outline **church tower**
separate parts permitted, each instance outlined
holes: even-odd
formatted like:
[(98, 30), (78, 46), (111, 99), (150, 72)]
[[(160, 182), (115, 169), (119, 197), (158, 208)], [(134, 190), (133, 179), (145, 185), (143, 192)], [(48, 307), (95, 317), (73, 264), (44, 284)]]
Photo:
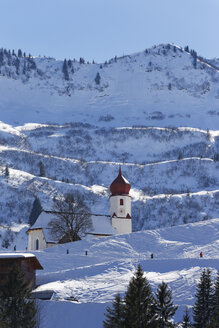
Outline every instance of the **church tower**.
[(131, 206), (131, 198), (129, 194), (129, 193), (131, 186), (127, 180), (122, 176), (121, 167), (119, 169), (119, 173), (117, 177), (112, 183), (110, 187), (111, 194), (110, 199), (110, 213), (112, 222), (112, 226), (117, 230), (118, 234), (129, 233), (133, 232), (132, 231)]

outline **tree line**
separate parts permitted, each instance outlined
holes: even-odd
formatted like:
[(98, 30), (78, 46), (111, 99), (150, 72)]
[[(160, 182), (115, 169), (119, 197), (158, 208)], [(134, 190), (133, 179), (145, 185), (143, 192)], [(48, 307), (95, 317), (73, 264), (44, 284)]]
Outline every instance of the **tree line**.
[(209, 269), (203, 269), (200, 280), (196, 288), (196, 301), (192, 309), (193, 323), (191, 323), (188, 307), (186, 307), (182, 322), (174, 325), (173, 318), (178, 306), (174, 306), (172, 296), (172, 291), (164, 281), (158, 285), (157, 291), (153, 294), (148, 281), (140, 265), (138, 267), (133, 277), (130, 281), (123, 300), (119, 293), (115, 296), (111, 307), (106, 307), (105, 319), (103, 322), (103, 328), (171, 328), (175, 327), (188, 328), (219, 328), (219, 274), (218, 274), (214, 285), (211, 277), (211, 273)]

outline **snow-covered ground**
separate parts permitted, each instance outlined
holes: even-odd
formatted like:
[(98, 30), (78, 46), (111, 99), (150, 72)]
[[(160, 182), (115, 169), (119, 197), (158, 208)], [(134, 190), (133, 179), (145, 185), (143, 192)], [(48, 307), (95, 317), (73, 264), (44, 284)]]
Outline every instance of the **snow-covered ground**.
[[(193, 306), (196, 285), (200, 277), (201, 272), (204, 267), (211, 269), (213, 279), (219, 269), (219, 218), (175, 227), (137, 232), (130, 234), (97, 239), (91, 238), (81, 241), (53, 247), (44, 251), (34, 252), (45, 270), (37, 272), (38, 291), (51, 289), (55, 292), (53, 300), (41, 302), (43, 306), (42, 315), (45, 328), (51, 328), (60, 327), (67, 328), (72, 325), (76, 328), (101, 328), (106, 306), (110, 304), (115, 294), (119, 292), (124, 295), (127, 285), (139, 262), (140, 263), (154, 291), (158, 284), (164, 281), (170, 286), (173, 292), (174, 301), (179, 307), (175, 319), (177, 321), (181, 320), (185, 305)], [(74, 296), (79, 302), (67, 301)], [(198, 258), (201, 251), (203, 252), (203, 258)], [(149, 259), (152, 252), (155, 259)], [(85, 251), (89, 252), (87, 257)]]

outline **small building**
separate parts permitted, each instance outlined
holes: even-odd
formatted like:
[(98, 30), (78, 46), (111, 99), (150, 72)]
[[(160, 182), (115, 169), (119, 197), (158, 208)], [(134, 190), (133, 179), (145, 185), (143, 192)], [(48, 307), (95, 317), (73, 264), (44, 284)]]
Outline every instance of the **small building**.
[(49, 228), (49, 224), (52, 219), (54, 219), (54, 214), (50, 213), (42, 212), (37, 219), (33, 226), (30, 227), (27, 232), (28, 236), (28, 250), (42, 250), (49, 247), (54, 246), (59, 243), (59, 241), (54, 239), (50, 233), (51, 229)]
[(24, 274), (26, 282), (27, 282), (29, 288), (33, 288), (35, 286), (36, 278), (36, 270), (43, 270), (43, 268), (34, 254), (26, 253), (0, 253), (0, 287), (3, 285), (7, 278), (7, 276), (13, 265), (16, 265), (21, 268)]
[[(110, 186), (110, 215), (99, 215), (91, 214), (91, 219), (93, 227), (90, 231), (87, 231), (86, 235), (92, 235), (95, 237), (102, 237), (111, 236), (117, 234), (132, 233), (131, 202), (131, 197), (129, 193), (131, 186), (127, 180), (122, 176), (121, 167), (119, 169), (119, 173), (117, 177)], [(47, 212), (42, 212), (37, 219), (33, 226), (27, 231), (28, 235), (28, 250), (34, 251), (37, 250), (41, 250), (58, 244), (63, 243), (63, 240), (55, 240), (51, 233), (51, 229), (49, 223), (55, 218), (55, 214)]]

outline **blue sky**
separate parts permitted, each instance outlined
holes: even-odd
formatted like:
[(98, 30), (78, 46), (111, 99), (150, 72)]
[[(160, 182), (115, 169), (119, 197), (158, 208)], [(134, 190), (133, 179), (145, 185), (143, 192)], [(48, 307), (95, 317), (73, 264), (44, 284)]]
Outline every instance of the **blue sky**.
[(101, 62), (113, 57), (140, 51), (150, 47), (156, 44), (172, 42), (182, 46), (188, 45), (201, 55), (208, 58), (219, 57), (219, 44), (218, 40), (219, 24), (219, 0), (213, 0), (93, 0), (34, 0), (0, 0), (1, 7), (0, 32), (0, 47), (17, 50), (19, 48), (34, 55), (51, 56), (61, 59), (65, 58), (76, 58), (83, 57), (89, 61), (93, 59), (97, 62)]

